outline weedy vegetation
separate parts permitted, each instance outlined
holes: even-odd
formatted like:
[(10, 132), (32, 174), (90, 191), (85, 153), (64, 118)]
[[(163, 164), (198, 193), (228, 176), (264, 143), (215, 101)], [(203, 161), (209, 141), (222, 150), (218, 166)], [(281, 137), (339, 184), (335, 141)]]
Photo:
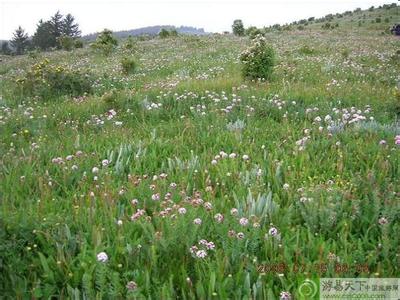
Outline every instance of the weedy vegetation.
[(237, 35), (212, 35), (197, 37), (161, 35), (154, 38), (133, 38), (119, 42), (105, 29), (91, 47), (43, 52), (36, 55), (2, 56), (0, 67), (0, 296), (6, 299), (299, 299), (298, 287), (306, 280), (322, 277), (400, 277), (400, 140), (399, 123), (400, 97), (398, 52), (400, 41), (395, 35), (384, 33), (387, 22), (376, 22), (376, 18), (394, 20), (400, 16), (397, 5), (365, 11), (358, 10), (322, 20), (311, 18), (300, 23), (303, 28), (275, 25), (249, 38), (238, 21), (234, 24)]

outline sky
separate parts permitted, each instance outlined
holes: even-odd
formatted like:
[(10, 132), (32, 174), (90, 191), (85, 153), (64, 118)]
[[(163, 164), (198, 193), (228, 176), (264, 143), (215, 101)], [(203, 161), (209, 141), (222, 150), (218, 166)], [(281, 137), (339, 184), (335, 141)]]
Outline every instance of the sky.
[(63, 14), (71, 13), (79, 24), (83, 34), (98, 32), (105, 28), (115, 31), (120, 30), (125, 30), (154, 25), (182, 25), (203, 28), (208, 32), (219, 32), (231, 30), (231, 26), (234, 19), (242, 19), (245, 27), (252, 26), (262, 27), (278, 23), (282, 24), (288, 22), (310, 17), (320, 17), (330, 13), (336, 13), (354, 9), (358, 7), (366, 9), (373, 5), (377, 6), (394, 2), (389, 0), (384, 1), (374, 0), (211, 0), (129, 0), (29, 0), (0, 0), (0, 39), (10, 39), (15, 29), (20, 25), (24, 28), (29, 35), (33, 34), (40, 19), (48, 20), (58, 9)]

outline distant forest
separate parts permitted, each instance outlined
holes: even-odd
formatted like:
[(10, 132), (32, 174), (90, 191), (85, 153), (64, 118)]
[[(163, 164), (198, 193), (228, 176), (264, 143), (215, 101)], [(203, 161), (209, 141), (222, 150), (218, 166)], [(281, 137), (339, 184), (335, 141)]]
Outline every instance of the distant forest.
[[(151, 26), (135, 29), (121, 31), (117, 31), (113, 32), (113, 35), (118, 38), (125, 38), (129, 36), (149, 35), (153, 36), (154, 35), (158, 35), (162, 29), (171, 30), (175, 29), (178, 33), (182, 34), (199, 35), (203, 35), (207, 34), (203, 28), (198, 28), (187, 26), (183, 26), (177, 27), (170, 25), (158, 25), (154, 26)], [(83, 39), (88, 41), (95, 40), (99, 33), (87, 34), (89, 35), (82, 36), (82, 40)]]

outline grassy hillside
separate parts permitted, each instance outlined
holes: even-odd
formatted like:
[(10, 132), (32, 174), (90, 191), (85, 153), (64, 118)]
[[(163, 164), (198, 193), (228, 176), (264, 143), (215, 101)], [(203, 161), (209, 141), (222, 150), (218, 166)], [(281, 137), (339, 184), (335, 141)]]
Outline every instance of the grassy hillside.
[[(398, 7), (344, 17), (337, 29), (323, 30), (320, 24), (309, 24), (306, 29), (266, 33), (266, 37), (277, 53), (277, 64), (270, 82), (253, 82), (242, 79), (238, 55), (252, 43), (247, 37), (240, 38), (228, 35), (158, 39), (139, 41), (129, 49), (122, 43), (108, 57), (87, 48), (67, 52), (59, 51), (16, 57), (3, 57), (0, 67), (0, 200), (0, 294), (6, 299), (44, 298), (99, 299), (193, 299), (279, 299), (299, 298), (298, 288), (307, 278), (330, 277), (399, 277), (400, 213), (400, 127), (397, 120), (400, 110), (400, 41), (398, 37), (382, 33), (384, 23), (365, 23), (360, 27), (354, 25), (362, 14), (373, 20), (378, 15), (392, 20), (400, 13)], [(123, 57), (135, 58), (138, 66), (133, 73), (125, 74), (120, 64)]]

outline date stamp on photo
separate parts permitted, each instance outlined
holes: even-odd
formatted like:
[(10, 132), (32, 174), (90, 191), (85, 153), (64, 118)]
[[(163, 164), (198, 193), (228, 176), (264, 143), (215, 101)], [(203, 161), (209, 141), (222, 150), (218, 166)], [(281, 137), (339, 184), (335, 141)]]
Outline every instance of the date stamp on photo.
[(289, 265), (283, 262), (278, 262), (276, 263), (266, 263), (258, 265), (257, 269), (259, 273), (277, 273), (281, 274), (288, 273), (294, 273), (315, 272), (320, 274), (324, 274), (330, 270), (333, 270), (335, 274), (340, 274), (349, 272), (366, 273), (370, 273), (369, 265), (365, 264), (356, 264), (352, 265), (344, 263), (325, 263), (303, 264), (296, 264)]

